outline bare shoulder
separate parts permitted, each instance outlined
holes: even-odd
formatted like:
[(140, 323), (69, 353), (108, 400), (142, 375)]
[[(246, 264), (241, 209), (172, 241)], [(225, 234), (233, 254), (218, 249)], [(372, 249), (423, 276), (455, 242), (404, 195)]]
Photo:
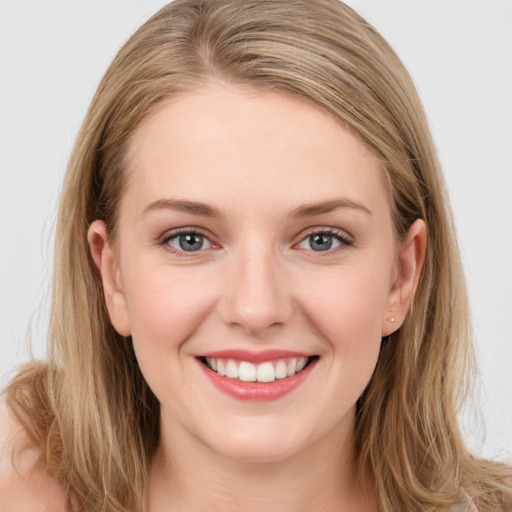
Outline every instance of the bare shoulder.
[(9, 409), (4, 400), (0, 399), (0, 512), (69, 512), (65, 488), (56, 478), (49, 474), (44, 463), (38, 455), (38, 451), (31, 446), (27, 435), (24, 430)]

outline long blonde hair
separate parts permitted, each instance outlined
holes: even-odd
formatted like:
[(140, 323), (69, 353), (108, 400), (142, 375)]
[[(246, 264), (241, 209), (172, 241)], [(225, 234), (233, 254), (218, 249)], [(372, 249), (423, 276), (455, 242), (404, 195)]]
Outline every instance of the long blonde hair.
[(118, 203), (123, 192), (126, 149), (131, 133), (167, 98), (195, 88), (211, 78), (293, 94), (330, 112), (372, 149), (385, 165), (397, 241), (402, 240), (414, 220), (424, 218), (428, 231), (427, 255), (414, 302), (403, 326), (383, 342), (377, 368), (357, 407), (356, 436), (361, 472), (371, 473), (381, 512), (445, 510), (462, 501), (464, 490), (482, 511), (498, 510), (502, 499), (512, 493), (502, 482), (512, 474), (507, 467), (472, 457), (465, 448), (457, 423), (457, 412), (467, 390), (473, 362), (466, 294), (454, 229), (437, 156), (418, 95), (409, 76), (396, 54), (370, 24), (338, 0), (177, 0), (160, 10), (131, 37), (115, 58), (98, 87), (73, 150), (65, 179), (57, 230), (53, 298), (47, 363), (28, 364), (7, 388), (8, 403), (41, 451), (50, 470), (68, 485), (82, 511), (107, 512), (146, 511), (148, 468), (159, 438), (159, 404), (140, 373), (130, 339), (119, 336), (108, 320), (99, 277), (90, 255), (87, 240), (88, 225), (96, 219), (105, 220), (110, 237), (115, 237)]

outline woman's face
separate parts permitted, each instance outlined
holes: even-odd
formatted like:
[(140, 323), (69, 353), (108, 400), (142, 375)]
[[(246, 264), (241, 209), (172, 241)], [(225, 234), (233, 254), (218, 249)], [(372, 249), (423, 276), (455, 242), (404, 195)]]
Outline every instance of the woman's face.
[(377, 361), (382, 336), (396, 330), (402, 319), (404, 271), (394, 239), (383, 170), (368, 148), (321, 109), (285, 95), (218, 84), (185, 94), (166, 104), (140, 126), (130, 144), (127, 188), (121, 202), (115, 248), (108, 247), (99, 221), (91, 226), (90, 238), (103, 279), (107, 303), (113, 324), (122, 335), (131, 335), (141, 371), (161, 404), (162, 432), (177, 443), (197, 443), (222, 455), (243, 460), (274, 460), (284, 458), (331, 437), (348, 439), (352, 432), (356, 402), (369, 381)]

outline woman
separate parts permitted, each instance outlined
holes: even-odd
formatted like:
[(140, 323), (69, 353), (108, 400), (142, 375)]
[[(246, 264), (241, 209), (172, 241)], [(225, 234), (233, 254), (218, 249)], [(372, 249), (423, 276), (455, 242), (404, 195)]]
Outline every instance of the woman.
[(458, 430), (456, 411), (465, 385), (459, 375), (471, 367), (466, 299), (457, 248), (436, 155), (417, 94), (399, 59), (375, 30), (350, 9), (336, 0), (251, 2), (178, 0), (161, 10), (127, 41), (102, 80), (85, 120), (69, 165), (60, 208), (48, 363), (26, 366), (8, 387), (9, 437), (15, 449), (2, 483), (8, 505), (34, 510), (44, 500), (53, 500), (51, 509), (99, 511), (172, 510), (508, 510), (511, 469), (469, 455)]

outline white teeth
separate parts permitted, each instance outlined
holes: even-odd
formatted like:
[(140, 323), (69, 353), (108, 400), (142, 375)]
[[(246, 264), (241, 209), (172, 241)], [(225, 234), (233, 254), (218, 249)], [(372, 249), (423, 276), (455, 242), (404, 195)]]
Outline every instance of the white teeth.
[(237, 379), (239, 376), (239, 372), (238, 365), (232, 360), (228, 360), (226, 367), (226, 377), (234, 379)]
[(251, 363), (247, 362), (241, 362), (239, 368), (239, 380), (247, 382), (253, 382), (257, 380), (257, 371), (256, 366)]
[(307, 361), (307, 359), (306, 357), (302, 357), (297, 363), (296, 372), (298, 372), (302, 370), (306, 365)]
[(274, 368), (271, 362), (266, 362), (257, 366), (257, 382), (270, 382), (274, 381), (276, 377)]
[(267, 383), (272, 382), (277, 379), (281, 379), (292, 376), (304, 369), (308, 362), (308, 357), (291, 357), (274, 361), (268, 361), (257, 365), (244, 361), (239, 361), (231, 359), (218, 359), (206, 357), (206, 363), (208, 367), (222, 376), (246, 382), (258, 382)]
[(281, 360), (279, 360), (276, 366), (275, 373), (276, 380), (277, 379), (281, 379), (287, 377), (287, 367), (285, 361)]
[(296, 359), (291, 359), (287, 366), (287, 375), (290, 376), (294, 375), (296, 373), (296, 369), (297, 363)]
[(224, 376), (226, 375), (225, 365), (224, 364), (221, 360), (217, 360), (217, 370), (216, 370), (219, 375)]

